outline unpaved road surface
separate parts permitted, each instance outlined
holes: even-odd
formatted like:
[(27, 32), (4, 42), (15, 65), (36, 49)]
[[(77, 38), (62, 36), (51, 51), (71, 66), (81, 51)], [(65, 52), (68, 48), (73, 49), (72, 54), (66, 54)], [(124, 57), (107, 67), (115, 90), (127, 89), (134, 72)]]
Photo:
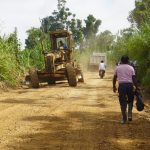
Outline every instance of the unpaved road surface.
[(112, 74), (108, 71), (104, 79), (99, 79), (98, 74), (96, 73), (89, 73), (85, 74), (85, 84), (80, 84), (74, 88), (69, 87), (66, 82), (61, 82), (54, 86), (42, 85), (41, 89), (30, 89), (26, 88), (0, 93), (0, 150), (150, 150), (150, 109), (148, 99), (145, 102), (147, 106), (143, 112), (137, 112), (134, 107), (133, 122), (124, 125), (120, 124), (121, 117), (119, 103), (118, 105), (117, 94), (112, 93)]

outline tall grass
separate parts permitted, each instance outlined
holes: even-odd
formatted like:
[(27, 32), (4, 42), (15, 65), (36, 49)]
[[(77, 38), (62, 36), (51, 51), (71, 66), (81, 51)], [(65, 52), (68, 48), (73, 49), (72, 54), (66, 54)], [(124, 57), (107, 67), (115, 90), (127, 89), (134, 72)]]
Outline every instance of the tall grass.
[(7, 38), (1, 38), (0, 41), (0, 83), (1, 81), (3, 82), (8, 86), (14, 87), (15, 86), (19, 84), (20, 71), (19, 68), (16, 58), (13, 47), (14, 47), (13, 42), (12, 44), (8, 43)]

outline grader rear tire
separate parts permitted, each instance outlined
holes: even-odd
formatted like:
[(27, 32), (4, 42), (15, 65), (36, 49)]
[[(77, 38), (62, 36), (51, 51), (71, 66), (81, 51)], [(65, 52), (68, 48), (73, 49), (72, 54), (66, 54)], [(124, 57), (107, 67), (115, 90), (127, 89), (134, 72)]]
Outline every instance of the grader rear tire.
[(69, 86), (73, 87), (77, 86), (77, 82), (75, 69), (74, 68), (71, 64), (67, 64), (66, 69), (67, 73), (67, 77), (69, 85)]
[(39, 81), (37, 71), (35, 68), (31, 68), (29, 71), (31, 82), (32, 89), (33, 88), (39, 88)]

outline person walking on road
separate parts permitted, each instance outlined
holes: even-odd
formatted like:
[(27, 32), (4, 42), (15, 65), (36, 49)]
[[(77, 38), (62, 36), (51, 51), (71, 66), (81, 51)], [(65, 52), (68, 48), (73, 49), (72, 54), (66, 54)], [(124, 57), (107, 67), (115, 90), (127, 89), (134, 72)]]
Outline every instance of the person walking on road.
[(103, 60), (102, 59), (99, 65), (99, 74), (100, 78), (103, 78), (105, 74), (106, 66)]
[[(117, 66), (116, 66), (113, 79), (113, 92), (116, 92), (117, 90), (116, 85), (116, 81), (118, 81), (119, 88), (118, 86), (119, 99), (121, 110), (122, 115), (122, 119), (121, 123), (123, 124), (127, 122), (127, 120), (130, 121), (132, 121), (132, 112), (134, 96), (134, 91), (133, 86), (135, 86), (135, 90), (138, 90), (136, 78), (134, 68), (130, 65), (129, 64), (129, 60), (128, 56), (125, 55), (121, 57), (121, 63)], [(128, 115), (126, 111), (128, 105)]]

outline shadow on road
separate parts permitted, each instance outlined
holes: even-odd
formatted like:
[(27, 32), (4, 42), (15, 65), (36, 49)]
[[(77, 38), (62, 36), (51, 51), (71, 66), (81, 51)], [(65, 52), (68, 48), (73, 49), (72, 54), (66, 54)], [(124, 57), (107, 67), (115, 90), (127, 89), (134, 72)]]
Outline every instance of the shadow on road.
[(148, 137), (150, 137), (150, 132), (149, 134), (150, 129), (149, 122), (143, 119), (136, 118), (132, 123), (124, 125), (120, 125), (120, 113), (112, 112), (107, 113), (103, 114), (99, 114), (88, 112), (65, 112), (65, 116), (61, 117), (53, 116), (38, 116), (24, 118), (23, 121), (26, 122), (38, 123), (40, 128), (33, 133), (21, 135), (17, 137), (15, 142), (8, 146), (16, 150), (32, 150), (30, 149), (39, 150), (70, 150), (111, 150), (126, 150), (131, 149), (141, 150), (141, 148), (144, 150), (148, 150), (150, 145), (148, 142)]

